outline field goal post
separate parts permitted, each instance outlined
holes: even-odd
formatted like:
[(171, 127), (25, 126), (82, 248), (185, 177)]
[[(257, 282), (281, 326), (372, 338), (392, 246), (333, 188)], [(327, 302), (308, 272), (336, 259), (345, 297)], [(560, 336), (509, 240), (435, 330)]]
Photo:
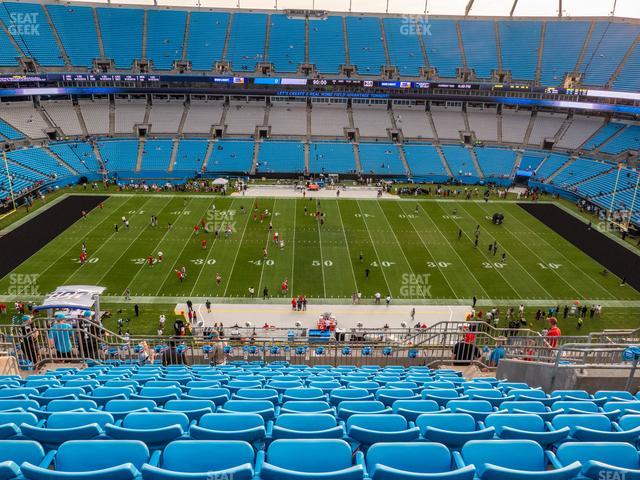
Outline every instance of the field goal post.
[(13, 184), (10, 172), (9, 171), (8, 161), (5, 150), (2, 150), (2, 157), (4, 168), (4, 173), (6, 176), (9, 188), (9, 192), (12, 206), (13, 208), (8, 212), (0, 215), (0, 220), (12, 214), (17, 210), (15, 200), (13, 189)]
[[(616, 225), (621, 231), (628, 232), (631, 224), (637, 201), (640, 201), (638, 198), (638, 189), (640, 185), (640, 174), (636, 173), (636, 179), (635, 184), (633, 187), (633, 194), (631, 204), (630, 206), (622, 205), (624, 209), (620, 208), (616, 208), (616, 196), (619, 190), (625, 190), (631, 187), (623, 185), (620, 189), (620, 178), (624, 165), (620, 162), (618, 165), (616, 177), (612, 194), (611, 201), (607, 210), (607, 218), (609, 225)], [(619, 215), (614, 216), (614, 213), (619, 213)]]

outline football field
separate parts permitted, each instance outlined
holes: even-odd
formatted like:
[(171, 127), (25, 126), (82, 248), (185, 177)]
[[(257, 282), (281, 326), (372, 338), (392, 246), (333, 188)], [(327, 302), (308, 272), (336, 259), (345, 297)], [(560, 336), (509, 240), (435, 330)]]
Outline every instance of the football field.
[[(321, 199), (319, 205), (313, 199), (261, 198), (158, 194), (116, 194), (87, 214), (0, 281), (0, 296), (19, 296), (21, 282), (33, 282), (40, 294), (51, 292), (59, 285), (99, 285), (107, 288), (106, 297), (120, 297), (128, 289), (132, 297), (157, 297), (170, 303), (179, 299), (226, 299), (236, 302), (249, 300), (249, 286), (260, 299), (265, 286), (273, 298), (287, 298), (300, 294), (328, 303), (348, 301), (357, 290), (368, 300), (377, 292), (391, 295), (394, 302), (460, 304), (473, 297), (500, 302), (524, 300), (541, 303), (580, 300), (611, 302), (618, 300), (640, 300), (640, 295), (631, 286), (622, 286), (615, 275), (602, 276), (602, 266), (512, 202), (383, 199), (379, 200)], [(496, 211), (505, 214), (505, 224), (493, 225), (489, 219)], [(88, 249), (87, 263), (80, 264), (79, 257), (83, 241)], [(280, 285), (287, 278), (290, 292), (282, 295)], [(180, 283), (176, 270), (186, 268), (186, 279)], [(273, 243), (273, 233), (277, 231), (285, 246)], [(194, 232), (194, 225), (205, 224), (208, 231)], [(324, 223), (316, 220), (316, 209), (324, 214)], [(496, 241), (498, 249), (495, 255), (487, 248)], [(158, 226), (151, 226), (151, 215), (158, 217)], [(478, 247), (474, 246), (475, 230), (479, 229)], [(122, 217), (129, 219), (129, 228), (125, 228)], [(162, 252), (165, 259), (157, 261), (157, 253)], [(154, 257), (153, 265), (148, 265), (149, 254)], [(229, 224), (233, 233), (224, 235)]]

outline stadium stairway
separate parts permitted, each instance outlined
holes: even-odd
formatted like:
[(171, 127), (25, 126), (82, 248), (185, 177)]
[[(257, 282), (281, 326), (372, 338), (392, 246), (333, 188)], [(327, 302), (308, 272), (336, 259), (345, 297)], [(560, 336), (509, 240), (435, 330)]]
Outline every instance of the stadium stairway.
[(575, 161), (575, 157), (569, 157), (566, 162), (562, 164), (559, 168), (552, 172), (545, 180), (546, 183), (551, 183), (554, 178), (561, 172), (564, 170)]
[(485, 178), (484, 172), (480, 166), (476, 153), (475, 149), (472, 147), (468, 147), (469, 150), (475, 167), (479, 174), (479, 179), (482, 180)]
[(449, 177), (452, 178), (454, 177), (444, 154), (444, 153), (441, 148), (440, 145), (435, 145), (436, 150), (445, 169)]
[(404, 149), (404, 145), (402, 143), (398, 143), (397, 146), (399, 152), (399, 156), (404, 166), (407, 176), (410, 177), (412, 176), (411, 170), (407, 161), (406, 157), (406, 153)]
[(135, 173), (139, 173), (142, 167), (142, 162), (145, 149), (146, 142), (146, 138), (142, 136), (139, 140), (137, 155), (137, 158), (135, 168)]

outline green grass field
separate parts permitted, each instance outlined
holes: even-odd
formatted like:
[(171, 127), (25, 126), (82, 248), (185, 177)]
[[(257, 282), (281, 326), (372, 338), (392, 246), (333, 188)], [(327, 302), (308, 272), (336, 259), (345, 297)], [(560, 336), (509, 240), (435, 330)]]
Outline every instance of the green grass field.
[[(473, 296), (495, 303), (526, 301), (533, 306), (578, 300), (615, 305), (617, 300), (640, 300), (640, 294), (611, 275), (603, 278), (600, 265), (511, 202), (488, 202), (421, 200), (321, 200), (320, 209), (326, 216), (322, 227), (315, 219), (316, 202), (308, 199), (258, 199), (260, 210), (268, 209), (272, 216), (262, 222), (253, 220), (254, 198), (138, 194), (111, 196), (101, 208), (90, 213), (0, 281), (0, 295), (16, 295), (24, 275), (36, 275), (37, 289), (42, 295), (63, 284), (93, 284), (107, 287), (106, 297), (120, 297), (128, 287), (132, 297), (158, 297), (157, 303), (170, 303), (188, 298), (248, 299), (248, 288), (253, 285), (259, 297), (265, 285), (278, 298), (282, 280), (289, 278), (290, 294), (302, 294), (314, 299), (347, 299), (358, 289), (366, 299), (377, 293), (410, 303), (465, 303)], [(212, 228), (232, 223), (234, 232), (229, 238), (202, 233), (195, 237), (192, 227), (203, 219)], [(283, 250), (274, 245), (268, 228), (269, 220), (286, 244)], [(488, 219), (496, 210), (505, 213), (506, 224), (495, 227)], [(145, 263), (148, 255), (163, 251), (165, 260), (150, 267)], [(89, 251), (89, 262), (80, 266), (78, 258), (83, 240)], [(130, 228), (113, 229), (123, 216), (130, 218)], [(186, 266), (187, 279), (181, 284), (174, 270)], [(473, 238), (476, 225), (480, 226), (480, 245), (474, 249)], [(499, 253), (491, 255), (487, 246), (496, 240)], [(158, 227), (150, 227), (151, 214), (160, 218)], [(207, 250), (201, 248), (202, 237), (208, 240)], [(266, 246), (269, 252), (266, 261), (261, 254)], [(216, 286), (217, 272), (223, 280)], [(458, 240), (459, 228), (464, 232)]]

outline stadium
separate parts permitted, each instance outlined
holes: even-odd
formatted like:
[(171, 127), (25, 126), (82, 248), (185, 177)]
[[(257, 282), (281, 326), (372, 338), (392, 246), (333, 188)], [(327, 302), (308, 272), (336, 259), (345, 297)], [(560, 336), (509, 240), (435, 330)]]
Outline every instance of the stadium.
[(640, 171), (640, 8), (635, 0), (427, 0), (423, 2), (296, 0), (179, 1), (165, 0), (19, 1), (0, 1), (0, 480), (223, 480), (437, 480), (627, 480), (640, 478), (640, 321)]

